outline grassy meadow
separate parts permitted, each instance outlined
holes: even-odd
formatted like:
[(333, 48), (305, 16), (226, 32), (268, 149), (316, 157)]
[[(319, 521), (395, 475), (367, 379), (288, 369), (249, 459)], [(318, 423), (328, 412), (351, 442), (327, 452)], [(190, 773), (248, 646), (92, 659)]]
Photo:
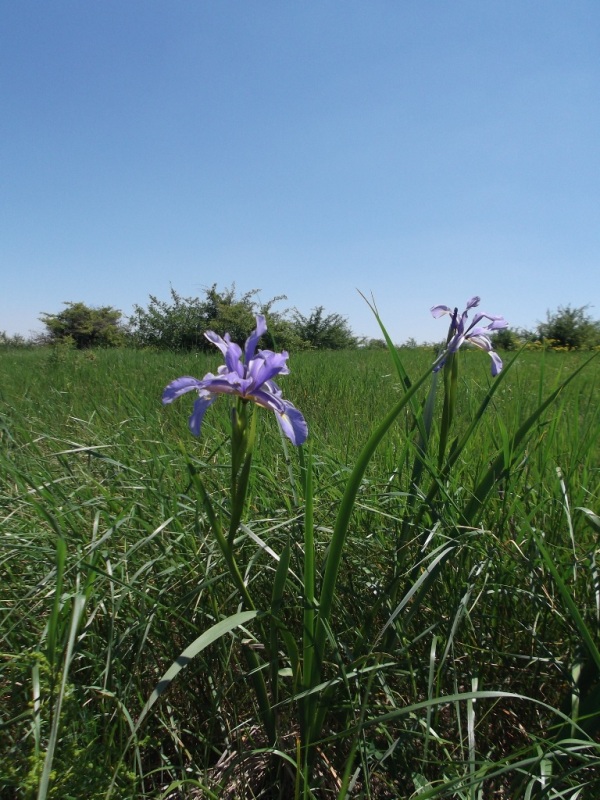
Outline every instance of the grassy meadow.
[[(434, 397), (430, 377), (398, 413), (367, 461), (362, 447), (407, 389), (407, 381), (386, 350), (293, 353), (280, 388), (308, 420), (309, 440), (300, 451), (283, 438), (271, 412), (256, 410), (257, 437), (241, 523), (221, 546), (214, 527), (230, 517), (230, 404), (222, 397), (208, 411), (198, 440), (187, 429), (191, 395), (164, 407), (160, 401), (165, 384), (182, 375), (202, 376), (219, 365), (220, 357), (125, 350), (83, 351), (40, 348), (0, 352), (0, 798), (405, 798), (597, 798), (600, 791), (600, 571), (600, 356), (576, 373), (590, 354), (547, 351), (506, 354), (504, 372), (493, 380), (485, 353), (461, 350), (452, 426), (441, 448), (444, 378), (440, 372)], [(420, 348), (399, 351), (411, 382), (426, 372), (435, 354)], [(327, 593), (320, 594), (327, 558), (340, 560)], [(238, 568), (252, 602), (232, 576)], [(356, 493), (348, 500), (347, 486), (355, 479)]]

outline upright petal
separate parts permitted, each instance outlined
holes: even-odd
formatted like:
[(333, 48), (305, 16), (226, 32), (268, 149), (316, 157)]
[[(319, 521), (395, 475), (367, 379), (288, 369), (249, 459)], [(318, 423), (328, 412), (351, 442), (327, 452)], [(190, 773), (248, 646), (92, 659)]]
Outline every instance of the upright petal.
[[(481, 320), (487, 317), (487, 315), (483, 313), (479, 312), (477, 313), (476, 313), (473, 319), (470, 324), (468, 329), (471, 330), (476, 327)], [(466, 317), (466, 311), (464, 315), (465, 319)]]
[(204, 334), (205, 338), (207, 339), (221, 350), (223, 356), (225, 356), (229, 345), (223, 338), (211, 330), (207, 330)]
[(248, 338), (245, 344), (244, 352), (245, 358), (245, 363), (248, 364), (254, 356), (259, 339), (267, 330), (267, 326), (265, 318), (263, 315), (256, 315), (256, 328)]
[(465, 341), (465, 335), (461, 333), (456, 333), (450, 340), (447, 345), (447, 353), (453, 353), (457, 352)]
[(204, 335), (212, 343), (220, 349), (224, 357), (227, 368), (230, 372), (235, 372), (242, 378), (244, 374), (244, 368), (241, 362), (241, 348), (235, 343), (230, 341), (229, 333), (223, 338), (211, 331), (206, 331)]
[(278, 353), (270, 352), (267, 355), (263, 350), (258, 356), (250, 361), (247, 368), (247, 375), (252, 378), (254, 386), (257, 389), (278, 374), (285, 374), (289, 371), (286, 365), (288, 356), (287, 352)]

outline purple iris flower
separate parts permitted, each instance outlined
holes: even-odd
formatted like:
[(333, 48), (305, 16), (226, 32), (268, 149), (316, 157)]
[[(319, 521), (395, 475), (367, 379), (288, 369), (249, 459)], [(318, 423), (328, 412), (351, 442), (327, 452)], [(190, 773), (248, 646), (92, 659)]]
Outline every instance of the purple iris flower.
[(246, 341), (243, 353), (239, 345), (231, 341), (228, 332), (223, 338), (211, 331), (205, 332), (205, 337), (220, 349), (225, 359), (225, 364), (219, 367), (216, 375), (209, 373), (201, 380), (188, 376), (176, 379), (165, 388), (162, 399), (163, 405), (190, 391), (195, 391), (199, 394), (188, 422), (193, 435), (199, 436), (204, 415), (209, 406), (216, 400), (219, 394), (230, 394), (273, 411), (284, 434), (297, 446), (306, 440), (308, 433), (307, 425), (301, 413), (290, 402), (283, 399), (280, 387), (271, 379), (278, 374), (289, 374), (287, 363), (288, 352), (276, 353), (269, 350), (256, 350), (258, 341), (267, 329), (266, 321), (263, 315), (256, 315), (256, 328)]
[[(432, 315), (437, 318), (445, 314), (451, 314), (451, 321), (445, 355), (457, 352), (464, 343), (468, 342), (489, 353), (492, 360), (492, 375), (496, 376), (502, 369), (502, 361), (494, 350), (490, 335), (494, 331), (506, 328), (509, 323), (501, 316), (491, 315), (479, 312), (475, 314), (472, 321), (468, 325), (468, 312), (479, 305), (481, 299), (477, 295), (469, 300), (463, 313), (459, 317), (457, 307), (453, 310), (449, 307), (442, 304), (431, 308)], [(438, 371), (444, 365), (446, 358), (444, 357), (434, 366), (434, 371)], [(478, 324), (484, 319), (490, 321), (483, 325)]]

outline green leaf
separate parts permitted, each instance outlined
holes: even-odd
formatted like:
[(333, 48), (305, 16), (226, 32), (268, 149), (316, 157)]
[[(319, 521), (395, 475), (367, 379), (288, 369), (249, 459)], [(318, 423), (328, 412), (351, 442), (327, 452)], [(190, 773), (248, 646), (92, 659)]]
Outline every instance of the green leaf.
[(598, 533), (600, 533), (600, 516), (599, 516), (589, 509), (584, 507), (576, 507), (576, 509), (584, 513), (586, 521), (590, 526), (594, 530)]
[(137, 731), (150, 710), (159, 697), (169, 688), (172, 682), (182, 669), (186, 667), (191, 660), (211, 644), (235, 628), (245, 624), (256, 617), (259, 612), (255, 610), (239, 612), (217, 623), (206, 631), (184, 650), (162, 677), (153, 691), (145, 705), (137, 721), (135, 729)]

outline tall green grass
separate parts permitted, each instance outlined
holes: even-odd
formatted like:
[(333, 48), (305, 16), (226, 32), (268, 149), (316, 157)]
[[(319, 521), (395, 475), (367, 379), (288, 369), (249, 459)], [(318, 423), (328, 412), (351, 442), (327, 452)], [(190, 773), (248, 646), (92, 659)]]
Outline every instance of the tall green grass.
[[(402, 407), (368, 460), (363, 451), (373, 431), (434, 356), (425, 350), (403, 350), (400, 368), (386, 351), (293, 354), (283, 390), (309, 421), (310, 445), (302, 455), (282, 442), (273, 415), (257, 414), (257, 438), (244, 513), (233, 542), (236, 562), (254, 607), (245, 611), (201, 492), (226, 521), (230, 475), (229, 410), (226, 401), (211, 408), (198, 441), (188, 434), (186, 402), (163, 408), (159, 400), (165, 384), (184, 373), (200, 376), (220, 363), (218, 358), (129, 351), (32, 351), (0, 353), (0, 636), (0, 797), (36, 797), (274, 797), (596, 797), (598, 790), (598, 750), (600, 585), (595, 517), (600, 511), (599, 360), (575, 374), (586, 358), (582, 353), (520, 353), (499, 384), (493, 383), (482, 353), (461, 352), (452, 429), (440, 449), (443, 390), (430, 394), (428, 382)], [(365, 460), (350, 506), (347, 489), (360, 458)], [(333, 541), (339, 568), (326, 572)], [(250, 690), (263, 682), (267, 706)], [(264, 729), (268, 706), (277, 734)], [(535, 411), (557, 393), (539, 418)]]

